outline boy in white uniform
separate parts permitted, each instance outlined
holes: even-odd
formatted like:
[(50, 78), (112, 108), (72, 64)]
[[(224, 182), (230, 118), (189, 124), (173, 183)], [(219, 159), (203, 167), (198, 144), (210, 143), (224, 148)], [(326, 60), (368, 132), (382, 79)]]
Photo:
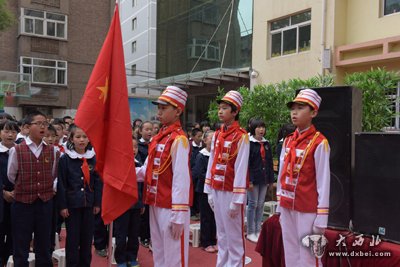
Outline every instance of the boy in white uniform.
[(217, 267), (228, 267), (244, 266), (245, 253), (244, 226), (244, 208), (246, 204), (246, 190), (249, 184), (248, 175), (249, 137), (246, 131), (239, 126), (238, 119), (239, 113), (243, 100), (241, 94), (236, 91), (230, 91), (219, 101), (218, 114), (220, 121), (223, 122), (221, 129), (216, 131), (213, 137), (209, 160), (207, 170), (204, 189), (204, 193), (207, 193), (210, 206), (214, 209), (217, 229), (218, 251)]
[(150, 227), (154, 265), (155, 267), (182, 266), (188, 266), (188, 245), (189, 241), (190, 207), (192, 203), (192, 182), (189, 169), (189, 157), (190, 149), (189, 142), (181, 126), (179, 119), (184, 109), (187, 97), (187, 93), (178, 87), (172, 86), (168, 86), (163, 92), (161, 96), (153, 103), (158, 105), (158, 117), (162, 125), (157, 135), (153, 137), (149, 147), (149, 153), (143, 167), (139, 168), (137, 172), (137, 182), (144, 181), (144, 203), (149, 205), (150, 219)]
[(306, 236), (312, 234), (322, 234), (327, 226), (329, 207), (330, 181), (330, 168), (329, 163), (330, 149), (327, 139), (319, 132), (315, 128), (312, 123), (312, 119), (317, 116), (321, 98), (314, 90), (304, 89), (297, 95), (295, 99), (287, 104), (290, 109), (292, 122), (297, 127), (294, 133), (287, 136), (284, 142), (280, 158), (280, 167), (277, 186), (278, 210), (280, 214), (286, 266), (291, 267), (300, 266), (304, 267), (313, 266), (322, 266), (321, 261), (316, 259), (311, 253), (310, 249), (303, 246), (300, 241)]

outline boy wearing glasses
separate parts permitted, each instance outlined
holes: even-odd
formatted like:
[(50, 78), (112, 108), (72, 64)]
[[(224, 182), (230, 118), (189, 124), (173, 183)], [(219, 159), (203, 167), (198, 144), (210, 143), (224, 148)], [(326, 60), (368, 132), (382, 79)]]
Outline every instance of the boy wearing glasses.
[(15, 200), (11, 209), (13, 244), (14, 253), (13, 258), (15, 266), (27, 266), (31, 238), (34, 232), (35, 246), (35, 260), (36, 266), (53, 266), (50, 253), (51, 249), (51, 244), (50, 240), (52, 220), (53, 200), (54, 193), (53, 188), (53, 183), (57, 173), (57, 164), (59, 156), (59, 152), (54, 146), (45, 144), (42, 140), (46, 133), (49, 125), (44, 114), (37, 111), (30, 113), (26, 118), (26, 122), (29, 128), (29, 135), (23, 142), (10, 149), (8, 165), (8, 178), (11, 183), (15, 184), (14, 195)]

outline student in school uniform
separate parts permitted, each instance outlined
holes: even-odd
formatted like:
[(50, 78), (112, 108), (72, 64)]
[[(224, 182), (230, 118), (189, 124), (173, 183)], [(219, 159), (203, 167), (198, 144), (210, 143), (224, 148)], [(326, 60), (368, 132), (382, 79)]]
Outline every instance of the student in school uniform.
[(255, 243), (257, 242), (261, 231), (261, 225), (265, 199), (268, 187), (268, 186), (274, 182), (273, 163), (272, 152), (270, 144), (264, 137), (266, 130), (266, 126), (264, 121), (257, 118), (251, 119), (249, 128), (250, 132), (250, 144), (249, 167), (250, 186), (248, 190), (247, 225), (247, 239)]
[(70, 116), (64, 116), (62, 119), (62, 120), (64, 123), (65, 128), (64, 129), (64, 135), (68, 136), (69, 134), (69, 126), (74, 123), (74, 121), (72, 117)]
[(138, 158), (141, 163), (142, 165), (146, 159), (148, 155), (148, 147), (152, 137), (153, 127), (153, 123), (150, 121), (145, 121), (140, 124), (139, 129), (138, 151), (138, 154), (136, 158)]
[[(143, 165), (148, 155), (148, 147), (152, 137), (153, 129), (153, 123), (150, 121), (145, 121), (140, 124), (139, 128), (139, 132), (140, 138), (138, 142), (138, 152), (136, 157), (140, 163), (140, 165)], [(145, 205), (143, 214), (141, 214), (140, 237), (140, 244), (145, 247), (149, 247), (151, 243), (150, 233), (149, 210), (149, 206)]]
[(248, 186), (249, 137), (246, 131), (240, 127), (238, 120), (243, 99), (240, 93), (236, 91), (229, 91), (221, 100), (217, 101), (219, 105), (218, 110), (218, 117), (223, 124), (220, 129), (215, 132), (212, 143), (205, 181), (204, 192), (208, 194), (208, 199), (210, 206), (214, 209), (217, 228), (218, 250), (217, 267), (228, 266), (232, 267), (239, 266), (244, 266), (245, 253), (244, 226), (244, 208), (246, 204), (246, 190)]
[(59, 118), (55, 118), (52, 122), (51, 124), (52, 124), (56, 130), (58, 139), (59, 141), (56, 145), (61, 149), (62, 146), (66, 143), (68, 139), (67, 135), (65, 135), (65, 125), (63, 120)]
[(29, 126), (26, 122), (25, 118), (24, 118), (19, 121), (18, 120), (18, 125), (20, 129), (20, 130), (17, 135), (15, 143), (18, 144), (25, 140), (28, 137), (29, 133)]
[[(193, 128), (192, 132), (191, 133), (191, 149), (190, 164), (191, 170), (193, 170), (195, 163), (196, 157), (200, 151), (203, 147), (202, 139), (203, 133), (200, 128)], [(191, 220), (196, 221), (200, 220), (199, 213), (200, 212), (199, 205), (199, 198), (198, 194), (195, 190), (193, 193), (193, 204), (191, 208)], [(197, 183), (197, 179), (194, 175), (193, 178), (193, 184), (196, 185)]]
[(297, 127), (294, 133), (287, 136), (284, 141), (280, 158), (280, 165), (277, 189), (278, 206), (277, 210), (280, 214), (286, 266), (322, 266), (321, 261), (311, 254), (310, 250), (301, 244), (301, 240), (306, 236), (312, 234), (322, 234), (327, 226), (329, 207), (330, 181), (330, 167), (329, 163), (330, 149), (327, 139), (312, 125), (312, 119), (316, 117), (322, 99), (313, 89), (304, 89), (299, 92), (295, 99), (287, 104), (290, 109), (290, 113), (293, 124)]
[(32, 233), (34, 233), (35, 255), (35, 260), (36, 266), (52, 266), (51, 253), (51, 244), (50, 240), (54, 194), (53, 183), (57, 175), (57, 165), (59, 153), (55, 147), (44, 143), (42, 139), (47, 131), (48, 123), (44, 114), (35, 110), (26, 117), (26, 122), (29, 127), (29, 136), (21, 143), (16, 145), (9, 150), (8, 173), (8, 178), (10, 182), (14, 184), (14, 201), (11, 208), (13, 243), (13, 258), (15, 267), (24, 266), (28, 266), (28, 258)]
[(191, 136), (191, 156), (190, 160), (191, 168), (195, 167), (194, 166), (196, 157), (199, 152), (203, 149), (203, 145), (202, 141), (203, 133), (200, 129), (196, 128), (195, 127), (192, 131)]
[[(59, 241), (61, 241), (61, 237), (60, 233), (61, 233), (62, 224), (64, 223), (64, 219), (60, 214), (58, 209), (57, 198), (54, 198), (53, 209), (53, 226), (51, 238), (52, 246), (54, 249), (55, 245), (55, 232), (56, 234), (57, 232)], [(44, 142), (49, 145), (54, 145), (60, 153), (60, 157), (64, 154), (65, 150), (65, 148), (66, 142), (61, 145), (60, 144), (60, 137), (57, 133), (57, 131), (53, 124), (48, 125), (48, 130), (43, 139)], [(54, 183), (54, 189), (55, 193), (57, 192), (57, 177)]]
[(188, 266), (188, 253), (190, 213), (192, 182), (189, 167), (189, 161), (190, 145), (188, 139), (183, 130), (180, 123), (180, 117), (185, 107), (187, 97), (187, 93), (178, 87), (172, 86), (168, 86), (157, 100), (152, 103), (158, 104), (158, 117), (163, 126), (157, 135), (153, 137), (149, 147), (149, 154), (147, 160), (144, 165), (137, 173), (138, 181), (144, 178), (145, 185), (144, 194), (144, 202), (149, 205), (150, 211), (150, 224), (154, 266), (156, 267), (181, 266)]
[[(57, 125), (52, 123), (50, 124), (52, 128), (50, 128), (55, 130), (54, 142), (53, 145), (58, 148), (59, 152), (63, 154), (65, 151), (66, 140), (61, 140), (65, 137), (61, 134), (62, 126), (59, 124)], [(52, 137), (54, 136), (50, 135), (50, 137), (48, 132), (48, 138), (50, 138), (50, 142), (53, 142)], [(56, 122), (58, 121), (56, 120), (55, 120)], [(52, 131), (49, 132), (52, 133)]]
[(12, 255), (12, 244), (11, 221), (11, 205), (14, 200), (14, 185), (8, 180), (7, 173), (7, 168), (9, 153), (9, 149), (15, 145), (16, 136), (19, 131), (19, 128), (16, 122), (11, 121), (7, 121), (0, 124), (0, 136), (1, 140), (0, 147), (0, 187), (2, 196), (0, 199), (0, 206), (3, 206), (3, 211), (2, 215), (0, 219), (0, 266), (5, 266), (10, 255)]
[[(51, 251), (54, 251), (55, 245), (55, 235), (57, 231), (58, 235), (59, 237), (60, 235), (61, 229), (61, 225), (63, 221), (63, 219), (59, 213), (58, 210), (57, 198), (55, 197), (53, 200), (53, 215), (52, 220), (51, 243), (52, 247)], [(56, 129), (50, 124), (47, 129), (47, 131), (43, 139), (44, 143), (48, 145), (53, 145), (58, 144)], [(56, 195), (57, 189), (57, 177), (54, 182), (53, 189), (54, 187), (54, 192)], [(60, 158), (64, 152), (64, 148), (61, 152), (57, 145), (56, 147), (60, 152)], [(61, 220), (59, 224), (59, 231), (58, 228), (58, 221)], [(58, 218), (61, 217), (61, 219)]]
[[(114, 221), (114, 235), (116, 239), (115, 258), (118, 267), (140, 267), (137, 259), (139, 247), (139, 242), (138, 238), (139, 236), (141, 219), (140, 217), (144, 210), (144, 206), (142, 200), (143, 182), (138, 182), (138, 202), (120, 216)], [(136, 159), (138, 152), (138, 144), (137, 140), (133, 137), (133, 147), (135, 158), (135, 166), (138, 167), (142, 166), (140, 162)]]
[(197, 181), (195, 189), (199, 196), (200, 220), (200, 241), (201, 245), (206, 252), (212, 253), (217, 252), (216, 226), (215, 221), (214, 213), (210, 206), (209, 206), (207, 194), (204, 193), (204, 186), (207, 168), (210, 154), (212, 138), (214, 133), (215, 132), (210, 130), (204, 133), (203, 143), (205, 144), (205, 148), (201, 149), (196, 158), (194, 167), (192, 171), (192, 175)]
[(101, 202), (101, 195), (102, 185), (99, 176), (95, 170), (95, 154), (93, 149), (88, 149), (89, 145), (89, 141), (87, 136), (84, 131), (75, 125), (70, 125), (70, 137), (67, 142), (67, 148), (64, 155), (60, 158), (58, 171), (57, 198), (61, 216), (65, 219), (66, 227), (66, 265), (70, 267), (74, 266), (79, 267), (90, 267), (91, 259), (91, 250), (93, 235), (94, 219), (94, 215), (99, 213)]

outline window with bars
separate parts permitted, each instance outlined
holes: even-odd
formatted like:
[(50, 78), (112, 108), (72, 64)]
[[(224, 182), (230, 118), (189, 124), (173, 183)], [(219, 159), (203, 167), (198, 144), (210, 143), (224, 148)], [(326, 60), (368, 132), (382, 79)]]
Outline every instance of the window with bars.
[(398, 88), (392, 88), (386, 89), (386, 95), (388, 98), (390, 102), (390, 106), (389, 107), (393, 113), (394, 115), (392, 118), (391, 123), (387, 128), (386, 126), (386, 130), (400, 130), (400, 82), (397, 87)]
[(63, 85), (67, 85), (67, 61), (55, 60), (37, 58), (25, 57), (20, 57), (20, 72), (26, 74), (30, 74), (32, 84), (33, 83), (48, 84)]
[(311, 36), (311, 10), (309, 10), (304, 12), (293, 15), (277, 20), (270, 22), (270, 52), (269, 54), (271, 58), (297, 53), (310, 50)]
[(21, 33), (26, 34), (47, 37), (62, 39), (67, 39), (67, 16), (65, 15), (43, 11), (21, 8), (21, 24)]

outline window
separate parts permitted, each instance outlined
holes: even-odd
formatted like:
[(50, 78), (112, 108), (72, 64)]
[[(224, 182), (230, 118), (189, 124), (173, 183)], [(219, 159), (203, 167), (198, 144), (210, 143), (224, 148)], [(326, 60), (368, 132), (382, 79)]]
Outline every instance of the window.
[(202, 23), (205, 24), (217, 25), (218, 23), (217, 19), (218, 17), (218, 9), (216, 5), (214, 4), (204, 4), (197, 8), (190, 11), (190, 13), (189, 17), (190, 21), (197, 21)]
[(208, 44), (209, 40), (205, 40), (193, 38), (192, 43), (188, 45), (188, 57), (191, 58), (196, 58), (202, 57), (202, 59), (213, 61), (220, 61), (220, 46), (219, 42), (210, 42), (206, 50), (207, 42)]
[(400, 0), (383, 0), (383, 11), (384, 15), (387, 15), (400, 12)]
[(132, 48), (131, 49), (132, 53), (135, 53), (137, 48), (137, 43), (138, 42), (134, 41), (132, 43)]
[(135, 19), (132, 19), (132, 31), (134, 31), (137, 27), (137, 18), (133, 18)]
[(397, 88), (393, 88), (387, 89), (387, 93), (386, 94), (391, 104), (389, 108), (392, 110), (394, 115), (392, 119), (391, 124), (390, 126), (385, 128), (388, 130), (400, 130), (400, 84), (399, 82)]
[(30, 74), (32, 83), (52, 84), (63, 85), (67, 85), (67, 62), (65, 61), (35, 58), (25, 57), (20, 57), (20, 72), (26, 74)]
[(135, 7), (137, 4), (137, 0), (132, 0), (132, 7)]
[(27, 9), (21, 8), (21, 33), (22, 33), (62, 39), (67, 39), (67, 16), (55, 13), (50, 13), (50, 12)]
[(271, 22), (270, 25), (270, 56), (271, 58), (305, 51), (310, 50), (311, 30), (311, 10), (305, 12), (297, 14)]
[(131, 74), (132, 76), (136, 76), (136, 64), (133, 64), (131, 67)]

